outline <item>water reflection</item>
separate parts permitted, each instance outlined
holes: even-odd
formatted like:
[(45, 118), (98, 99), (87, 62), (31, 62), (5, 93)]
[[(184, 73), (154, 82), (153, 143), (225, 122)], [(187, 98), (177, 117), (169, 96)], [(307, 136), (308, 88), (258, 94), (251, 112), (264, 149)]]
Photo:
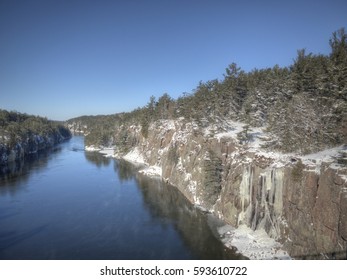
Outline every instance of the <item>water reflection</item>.
[(141, 168), (139, 165), (135, 165), (128, 162), (124, 160), (114, 160), (114, 170), (117, 175), (120, 182), (123, 182), (128, 181), (136, 177), (136, 172)]
[[(2, 170), (0, 181), (0, 259), (158, 259), (235, 259), (241, 257), (231, 250), (224, 247), (214, 232), (213, 226), (221, 222), (217, 220), (211, 223), (211, 217), (194, 207), (175, 187), (165, 184), (162, 180), (147, 177), (137, 172), (141, 166), (136, 166), (128, 162), (105, 157), (98, 153), (83, 152), (83, 137), (74, 137), (71, 141), (54, 150), (41, 153), (35, 157)], [(1, 195), (10, 191), (14, 196)], [(24, 188), (31, 190), (23, 192), (16, 192)], [(39, 172), (39, 176), (32, 176)]]
[(142, 167), (139, 165), (135, 165), (127, 161), (121, 159), (117, 160), (105, 156), (97, 152), (91, 152), (87, 151), (85, 152), (85, 156), (86, 160), (99, 168), (101, 167), (110, 165), (111, 162), (113, 162), (113, 166), (115, 173), (117, 176), (120, 182), (130, 181), (131, 180), (135, 178), (136, 172)]
[(108, 158), (97, 152), (85, 152), (84, 155), (88, 162), (92, 163), (93, 164), (99, 168), (104, 166), (108, 166), (111, 162), (112, 159)]
[(173, 223), (176, 229), (182, 237), (185, 245), (189, 247), (194, 257), (198, 259), (243, 259), (243, 256), (239, 255), (235, 251), (225, 247), (215, 236), (207, 221), (207, 214), (198, 209), (187, 200), (176, 188), (165, 183), (158, 179), (149, 178), (139, 173), (136, 177), (141, 191), (142, 191), (145, 206), (149, 209), (152, 215), (159, 218), (164, 222)]
[(116, 160), (111, 158), (107, 158), (99, 153), (91, 152), (86, 152), (85, 156), (88, 161), (98, 167), (107, 166), (113, 161), (113, 168), (120, 182), (135, 180), (143, 200), (143, 207), (148, 210), (154, 220), (159, 219), (163, 227), (172, 225), (182, 238), (184, 243), (190, 250), (193, 258), (198, 259), (243, 259), (244, 257), (238, 254), (233, 250), (226, 248), (218, 238), (216, 230), (209, 225), (213, 227), (221, 226), (221, 221), (204, 213), (193, 205), (174, 187), (167, 184), (158, 178), (151, 178), (137, 172), (142, 167), (128, 162), (124, 160)]
[(7, 165), (0, 165), (0, 195), (6, 193), (15, 194), (18, 190), (22, 189), (25, 184), (35, 172), (45, 169), (50, 161), (54, 159), (56, 155), (62, 151), (62, 147), (58, 146), (53, 148), (42, 151), (38, 153), (33, 154), (29, 155), (23, 159), (8, 163)]

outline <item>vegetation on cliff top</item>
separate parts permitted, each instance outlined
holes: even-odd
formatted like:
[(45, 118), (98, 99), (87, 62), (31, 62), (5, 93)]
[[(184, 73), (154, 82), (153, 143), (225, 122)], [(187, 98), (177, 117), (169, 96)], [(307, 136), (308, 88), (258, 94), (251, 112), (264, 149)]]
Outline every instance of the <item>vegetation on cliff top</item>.
[(4, 110), (0, 110), (0, 145), (8, 149), (12, 149), (19, 144), (25, 143), (29, 146), (31, 142), (37, 141), (37, 137), (41, 137), (43, 141), (51, 142), (52, 140), (57, 143), (62, 139), (66, 139), (72, 137), (70, 132), (61, 122), (52, 121), (42, 117), (25, 114), (11, 111), (11, 112)]
[[(130, 145), (127, 129), (132, 124), (141, 125), (142, 136), (147, 137), (149, 124), (160, 119), (172, 119), (183, 117), (187, 122), (194, 120), (202, 127), (221, 121), (230, 119), (244, 122), (247, 126), (258, 127), (266, 127), (267, 131), (271, 136), (265, 146), (269, 148), (287, 152), (311, 153), (347, 142), (347, 35), (343, 27), (332, 34), (330, 41), (331, 53), (326, 55), (306, 53), (305, 49), (299, 50), (293, 64), (288, 67), (275, 66), (267, 69), (255, 69), (249, 72), (245, 72), (234, 63), (227, 68), (223, 80), (217, 79), (200, 83), (192, 93), (185, 93), (175, 101), (166, 93), (157, 100), (152, 96), (147, 105), (131, 112), (106, 116), (82, 117), (69, 120), (69, 124), (79, 124), (87, 127), (88, 133), (86, 140), (86, 145)], [(124, 130), (121, 139), (113, 139), (115, 128)]]

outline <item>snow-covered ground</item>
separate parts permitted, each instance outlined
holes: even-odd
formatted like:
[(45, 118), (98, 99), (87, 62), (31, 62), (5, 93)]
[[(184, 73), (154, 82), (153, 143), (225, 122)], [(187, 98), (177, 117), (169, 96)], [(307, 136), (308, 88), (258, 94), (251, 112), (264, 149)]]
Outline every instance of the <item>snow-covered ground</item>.
[(324, 150), (316, 153), (310, 154), (303, 156), (301, 156), (302, 159), (305, 164), (309, 165), (313, 163), (315, 164), (320, 163), (323, 161), (326, 162), (330, 161), (334, 161), (339, 155), (340, 152), (347, 149), (343, 144), (342, 146), (340, 146), (329, 149)]
[[(270, 151), (265, 151), (262, 147), (265, 143), (264, 139), (268, 139), (269, 137), (265, 131), (265, 127), (249, 127), (247, 132), (249, 139), (245, 146), (249, 150), (247, 151), (253, 152), (258, 156), (274, 159), (273, 167), (281, 167), (284, 163), (288, 163), (293, 158), (300, 159), (305, 165), (310, 166), (315, 166), (318, 173), (319, 173), (319, 169), (322, 162), (334, 162), (341, 152), (347, 150), (346, 145), (343, 145), (321, 151), (313, 154), (301, 155), (293, 153), (285, 153)], [(227, 121), (222, 129), (226, 131), (217, 133), (213, 136), (220, 141), (223, 138), (227, 138), (232, 139), (236, 142), (240, 142), (238, 135), (245, 129), (246, 125), (245, 123), (233, 121)], [(205, 135), (211, 135), (211, 131), (215, 128), (211, 126), (205, 129)]]
[[(261, 145), (265, 144), (264, 140), (268, 137), (267, 133), (265, 131), (266, 127), (251, 127), (244, 123), (230, 120), (225, 122), (225, 124), (219, 129), (224, 131), (217, 133), (213, 136), (220, 141), (223, 138), (228, 138), (232, 139), (239, 144), (240, 140), (239, 137), (241, 132), (244, 132), (244, 134), (247, 134), (247, 140), (244, 139), (243, 144), (249, 149), (260, 149)], [(211, 127), (207, 127), (205, 130), (205, 135), (210, 133)]]
[(122, 157), (123, 159), (133, 163), (142, 164), (146, 164), (143, 156), (140, 152), (138, 148), (136, 147), (124, 156)]
[[(151, 177), (161, 177), (162, 175), (162, 171), (161, 167), (157, 166), (148, 166), (138, 148), (136, 147), (124, 156), (122, 157), (121, 158), (134, 164), (137, 164), (144, 165), (144, 168), (139, 170), (138, 172)], [(86, 146), (84, 150), (94, 152), (96, 151), (102, 154), (106, 157), (112, 157), (116, 158), (118, 157), (114, 152), (114, 148), (97, 148), (93, 146)]]
[(224, 244), (228, 247), (235, 247), (239, 253), (251, 259), (261, 260), (280, 259), (291, 259), (287, 252), (282, 249), (282, 245), (271, 238), (267, 234), (263, 229), (254, 231), (245, 225), (240, 225), (237, 229), (229, 225), (225, 225), (217, 229), (221, 239)]
[[(218, 133), (213, 136), (219, 140), (224, 137), (229, 138), (237, 139), (237, 134), (241, 132), (244, 128), (246, 125), (245, 123), (233, 121), (227, 121), (222, 129), (226, 131)], [(205, 130), (205, 135), (209, 135), (214, 128), (215, 127), (207, 127)]]

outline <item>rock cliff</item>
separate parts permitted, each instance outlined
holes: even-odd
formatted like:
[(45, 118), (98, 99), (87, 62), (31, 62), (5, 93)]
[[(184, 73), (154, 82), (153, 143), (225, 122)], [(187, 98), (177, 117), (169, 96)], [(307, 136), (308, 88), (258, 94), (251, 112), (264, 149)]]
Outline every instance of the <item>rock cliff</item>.
[(249, 131), (248, 141), (241, 141), (242, 124), (231, 122), (225, 127), (213, 126), (202, 128), (195, 122), (179, 120), (162, 120), (151, 124), (146, 138), (141, 135), (141, 126), (133, 125), (126, 128), (126, 135), (124, 139), (124, 127), (115, 131), (114, 139), (122, 138), (127, 145), (113, 147), (117, 156), (144, 162), (158, 170), (163, 179), (176, 187), (192, 202), (208, 210), (235, 227), (246, 225), (254, 230), (263, 229), (268, 235), (282, 244), (293, 258), (346, 258), (347, 246), (347, 167), (338, 164), (333, 156), (341, 147), (321, 154), (302, 156), (265, 152), (260, 147), (261, 131), (256, 129)]
[(0, 165), (5, 165), (11, 162), (23, 159), (26, 155), (33, 154), (45, 149), (50, 148), (59, 143), (72, 137), (68, 130), (61, 132), (57, 130), (57, 131), (51, 133), (47, 135), (41, 135), (35, 134), (30, 136), (25, 139), (21, 139), (17, 141), (14, 145), (10, 145), (6, 144), (0, 142)]

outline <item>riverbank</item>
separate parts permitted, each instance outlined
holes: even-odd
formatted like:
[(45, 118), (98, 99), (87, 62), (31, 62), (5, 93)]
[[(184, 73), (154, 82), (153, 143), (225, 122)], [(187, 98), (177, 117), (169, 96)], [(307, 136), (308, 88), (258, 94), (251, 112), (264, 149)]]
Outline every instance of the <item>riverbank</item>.
[(202, 260), (243, 259), (236, 251), (226, 249), (209, 227), (208, 217), (192, 205), (177, 188), (168, 185), (158, 178), (154, 179), (136, 172), (140, 167), (136, 167), (124, 160), (114, 160), (96, 152), (90, 153), (84, 151), (84, 137), (77, 136), (53, 149), (32, 160), (25, 160), (24, 166), (13, 175), (0, 176), (0, 213), (6, 214), (0, 218), (0, 260), (20, 259), (31, 260), (36, 259), (71, 260), (75, 259), (106, 260)]
[[(146, 138), (141, 133), (141, 126), (131, 125), (126, 129), (127, 141), (122, 145), (114, 146), (114, 157), (121, 158), (145, 166), (141, 172), (153, 176), (161, 176), (164, 181), (174, 186), (193, 204), (205, 209), (236, 229), (244, 225), (253, 231), (241, 234), (251, 237), (242, 241), (248, 246), (240, 246), (238, 234), (230, 234), (228, 244), (232, 243), (241, 248), (251, 248), (252, 244), (258, 246), (251, 235), (255, 232), (265, 230), (267, 236), (281, 245), (269, 241), (265, 247), (276, 248), (272, 251), (284, 250), (293, 258), (308, 258), (327, 259), (345, 255), (347, 243), (347, 169), (345, 162), (346, 146), (341, 146), (304, 156), (297, 154), (284, 154), (263, 148), (264, 142), (269, 136), (260, 128), (249, 130), (249, 141), (241, 144), (238, 136), (244, 125), (236, 122), (222, 123), (220, 128), (207, 127), (202, 130), (196, 122), (186, 122), (182, 119), (176, 120), (161, 120), (151, 124)], [(114, 137), (121, 140), (124, 128), (114, 130)], [(266, 254), (258, 254), (253, 258), (266, 258), (272, 256), (270, 248)], [(282, 252), (272, 258), (282, 258)], [(244, 250), (244, 254), (252, 255)]]
[[(285, 251), (280, 243), (269, 237), (265, 230), (257, 230), (255, 231), (245, 225), (241, 225), (236, 228), (230, 225), (224, 223), (224, 226), (219, 226), (213, 230), (217, 231), (220, 240), (226, 247), (236, 249), (237, 252), (250, 259), (258, 260), (261, 259), (290, 259), (289, 253)], [(91, 146), (86, 146), (84, 150), (91, 152), (96, 152), (100, 153), (106, 157), (112, 157), (116, 159), (123, 159), (135, 165), (140, 165), (143, 167), (137, 171), (149, 177), (159, 177), (165, 180), (162, 176), (162, 168), (158, 166), (148, 164), (137, 148), (134, 149), (130, 152), (123, 156), (114, 153), (114, 148), (98, 148)], [(209, 214), (213, 215), (217, 218), (213, 211), (207, 210), (203, 208), (204, 210), (209, 212)], [(194, 203), (196, 207), (201, 208), (201, 205)]]

